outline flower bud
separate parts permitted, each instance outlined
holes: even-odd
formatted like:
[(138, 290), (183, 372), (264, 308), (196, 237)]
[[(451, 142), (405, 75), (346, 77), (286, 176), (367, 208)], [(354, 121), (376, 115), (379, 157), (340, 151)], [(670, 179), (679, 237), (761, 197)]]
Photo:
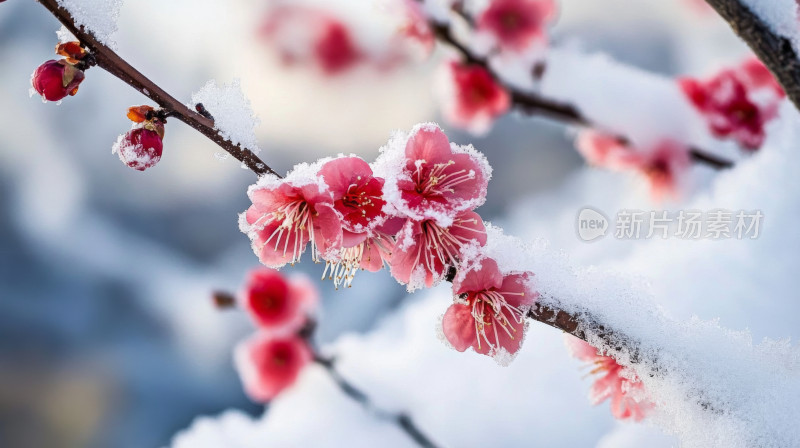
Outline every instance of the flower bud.
[(141, 171), (154, 166), (161, 160), (166, 119), (162, 111), (157, 110), (150, 106), (142, 106), (135, 106), (128, 109), (127, 117), (134, 123), (133, 127), (128, 133), (121, 135), (113, 147), (111, 152), (118, 154), (121, 161), (131, 168)]
[(141, 171), (154, 166), (160, 161), (162, 155), (163, 147), (162, 137), (157, 130), (147, 127), (140, 127), (131, 130), (127, 133), (121, 136), (113, 148), (113, 152), (118, 154), (121, 161), (131, 168)]
[(85, 77), (84, 72), (65, 60), (50, 60), (39, 66), (33, 74), (32, 79), (32, 86), (46, 101), (59, 101), (69, 95), (73, 96), (78, 92), (78, 87)]

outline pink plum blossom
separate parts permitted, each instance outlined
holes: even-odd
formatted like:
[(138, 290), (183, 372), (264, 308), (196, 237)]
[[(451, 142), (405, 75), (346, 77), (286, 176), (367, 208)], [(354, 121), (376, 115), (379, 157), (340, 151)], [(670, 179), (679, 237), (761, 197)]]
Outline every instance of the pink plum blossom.
[(364, 269), (374, 272), (382, 268), (385, 260), (390, 256), (394, 244), (393, 237), (404, 223), (401, 219), (389, 217), (384, 211), (386, 203), (383, 197), (384, 179), (374, 176), (370, 165), (358, 157), (341, 157), (325, 163), (318, 172), (330, 190), (336, 211), (342, 216), (343, 232), (343, 242), (341, 252), (327, 262), (326, 269), (337, 288), (341, 284), (350, 285), (357, 270)]
[(501, 48), (519, 51), (526, 49), (533, 42), (546, 40), (545, 27), (555, 17), (556, 5), (553, 0), (490, 0), (488, 7), (477, 17), (477, 30), (482, 33), (487, 33), (497, 41)]
[(325, 73), (330, 74), (335, 74), (351, 67), (357, 63), (363, 56), (355, 44), (348, 28), (342, 23), (335, 20), (328, 20), (323, 24), (319, 38), (314, 46), (314, 54), (320, 66)]
[(699, 80), (692, 78), (681, 78), (678, 82), (682, 90), (691, 103), (704, 117), (708, 124), (710, 131), (717, 137), (735, 139), (744, 149), (755, 150), (761, 147), (766, 137), (765, 128), (767, 122), (777, 116), (779, 102), (785, 95), (782, 89), (766, 68), (756, 58), (749, 58), (740, 67), (724, 70), (707, 80)]
[(654, 404), (647, 399), (643, 384), (639, 378), (630, 370), (620, 365), (611, 357), (599, 354), (597, 349), (584, 341), (573, 336), (567, 334), (565, 341), (573, 357), (585, 362), (592, 367), (591, 373), (597, 375), (590, 393), (590, 401), (596, 405), (608, 399), (611, 399), (611, 412), (614, 417), (621, 420), (630, 419), (640, 422), (654, 408)]
[(247, 394), (253, 400), (259, 402), (268, 402), (294, 383), (302, 370), (313, 358), (312, 352), (306, 341), (298, 337), (276, 337), (270, 333), (260, 332), (238, 344), (235, 350), (234, 357), (235, 365)]
[(509, 94), (493, 77), (483, 66), (464, 64), (455, 61), (451, 61), (445, 65), (445, 78), (448, 94), (444, 96), (443, 112), (448, 121), (457, 126), (467, 129), (476, 134), (482, 134), (486, 132), (496, 118), (505, 114), (509, 111), (511, 104), (511, 99)]
[(347, 26), (339, 19), (326, 11), (306, 6), (286, 4), (278, 7), (271, 11), (262, 28), (262, 35), (275, 45), (285, 64), (310, 64), (318, 67), (324, 75), (338, 75), (354, 67), (365, 59), (365, 55), (356, 42)]
[(342, 223), (344, 231), (343, 242), (344, 247), (351, 247), (366, 239), (368, 232), (387, 220), (383, 209), (386, 203), (383, 198), (383, 191), (384, 179), (374, 176), (371, 168), (368, 163), (358, 157), (352, 156), (333, 159), (325, 163), (320, 169), (319, 173), (331, 193), (334, 207), (342, 217)]
[(432, 219), (420, 221), (408, 219), (397, 235), (395, 248), (390, 261), (392, 276), (412, 290), (422, 286), (431, 287), (441, 279), (447, 267), (457, 264), (461, 247), (475, 240), (481, 246), (486, 243), (486, 231), (482, 220), (476, 212), (464, 212), (456, 217), (450, 226), (444, 227)]
[(296, 186), (291, 180), (266, 179), (247, 191), (252, 203), (240, 220), (241, 230), (250, 237), (254, 251), (264, 265), (275, 268), (298, 261), (310, 241), (312, 248), (312, 257), (315, 261), (339, 250), (342, 243), (342, 222), (334, 207), (330, 192), (324, 190), (320, 183), (308, 183)]
[(442, 130), (436, 125), (426, 125), (415, 128), (408, 140), (405, 149), (405, 165), (401, 174), (397, 180), (397, 187), (401, 196), (393, 205), (401, 211), (404, 217), (409, 217), (419, 221), (430, 219), (436, 219), (440, 226), (447, 226), (452, 218), (463, 211), (472, 210), (484, 202), (488, 184), (488, 176), (482, 160), (475, 154), (454, 148)]
[(260, 328), (269, 330), (275, 333), (284, 333), (297, 331), (305, 322), (308, 314), (318, 301), (318, 292), (306, 277), (296, 277), (289, 279), (277, 271), (266, 268), (261, 268), (252, 271), (249, 275), (243, 292), (244, 307)]
[(617, 137), (591, 130), (581, 132), (576, 141), (576, 147), (589, 163), (601, 167), (617, 171), (630, 171), (639, 173), (648, 181), (652, 195), (657, 200), (677, 195), (683, 180), (690, 166), (690, 160), (687, 148), (679, 143), (669, 140), (664, 140), (643, 151), (633, 148), (626, 142)]
[(464, 273), (457, 276), (453, 283), (454, 303), (449, 307), (442, 320), (442, 327), (445, 337), (456, 350), (464, 351), (471, 346), (476, 353), (493, 356), (503, 353), (514, 354), (519, 350), (527, 327), (526, 314), (539, 295), (530, 288), (531, 273), (516, 273), (504, 275), (500, 271), (496, 262), (488, 258), (482, 260), (479, 266), (471, 268)]

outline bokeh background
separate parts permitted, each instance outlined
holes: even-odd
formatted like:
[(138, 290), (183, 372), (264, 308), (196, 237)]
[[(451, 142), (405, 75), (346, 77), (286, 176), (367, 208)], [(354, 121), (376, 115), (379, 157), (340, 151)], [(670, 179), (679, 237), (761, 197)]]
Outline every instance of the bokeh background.
[[(51, 58), (59, 23), (33, 0), (10, 0), (0, 5), (0, 201), (0, 447), (161, 447), (198, 415), (213, 415), (232, 407), (257, 416), (263, 410), (246, 399), (231, 364), (231, 346), (252, 328), (241, 313), (215, 311), (209, 297), (213, 289), (234, 290), (257, 261), (237, 226), (237, 214), (247, 208), (246, 187), (256, 179), (234, 161), (214, 157), (219, 149), (177, 120), (168, 125), (164, 157), (158, 167), (142, 173), (126, 168), (110, 150), (117, 136), (127, 130), (126, 107), (145, 103), (139, 94), (99, 69), (89, 71), (79, 94), (57, 106), (29, 96), (30, 74), (40, 62)], [(258, 132), (263, 159), (279, 171), (337, 152), (355, 153), (372, 160), (392, 131), (439, 118), (431, 83), (436, 58), (387, 73), (361, 71), (332, 79), (301, 67), (286, 69), (257, 32), (266, 6), (254, 0), (139, 0), (123, 5), (116, 38), (120, 54), (172, 94), (186, 101), (210, 79), (226, 82), (239, 78), (261, 122)], [(690, 1), (624, 0), (563, 0), (553, 39), (559, 44), (606, 52), (619, 61), (666, 76), (685, 73), (702, 74), (746, 51), (722, 22)], [(586, 171), (565, 127), (536, 119), (508, 116), (499, 121), (487, 136), (477, 137), (445, 127), (453, 142), (472, 143), (487, 156), (495, 171), (482, 215), (490, 221), (525, 221), (580, 260), (595, 262), (608, 247), (579, 244), (573, 234), (571, 209), (537, 227), (558, 197), (580, 197), (581, 183), (573, 180)], [(410, 298), (384, 271), (374, 275), (359, 275), (352, 289), (335, 292), (329, 283), (319, 283), (325, 297), (319, 338), (326, 343), (346, 333), (366, 333)], [(323, 266), (307, 263), (295, 268), (319, 277)], [(724, 309), (685, 309), (711, 318)], [(636, 241), (614, 252), (632, 251)], [(750, 325), (733, 317), (737, 329)], [(588, 438), (597, 441), (604, 432), (596, 431)], [(776, 337), (787, 335), (778, 323)]]

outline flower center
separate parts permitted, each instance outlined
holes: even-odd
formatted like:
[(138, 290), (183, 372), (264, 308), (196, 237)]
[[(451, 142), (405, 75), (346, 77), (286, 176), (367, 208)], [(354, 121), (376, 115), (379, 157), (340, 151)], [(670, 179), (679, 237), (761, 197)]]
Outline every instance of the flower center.
[(293, 356), (292, 348), (287, 345), (281, 344), (274, 348), (272, 355), (271, 361), (274, 367), (283, 368), (291, 363)]
[(507, 31), (514, 31), (520, 27), (521, 22), (521, 18), (519, 14), (515, 11), (508, 11), (503, 14), (501, 19), (502, 25)]
[[(353, 183), (349, 186), (347, 191), (342, 198), (342, 203), (347, 207), (359, 210), (362, 216), (366, 216), (366, 212), (365, 208), (374, 205), (376, 199), (380, 199), (380, 196), (370, 195), (365, 189), (360, 188), (358, 184)], [(360, 176), (357, 180), (361, 180)]]
[(418, 194), (429, 196), (443, 196), (446, 192), (451, 194), (455, 192), (454, 187), (474, 179), (475, 175), (474, 171), (464, 169), (456, 171), (449, 170), (450, 167), (456, 163), (452, 160), (445, 163), (438, 163), (428, 167), (426, 161), (420, 160), (416, 165), (416, 169), (413, 174), (416, 186), (415, 189)]
[(513, 340), (517, 331), (516, 325), (524, 323), (524, 313), (520, 308), (510, 305), (506, 299), (505, 295), (523, 295), (522, 293), (504, 292), (493, 290), (484, 290), (473, 295), (467, 300), (472, 303), (472, 315), (475, 321), (475, 329), (479, 349), (483, 340), (490, 348), (497, 349), (499, 342), (499, 332), (504, 332)]
[(426, 221), (422, 223), (422, 227), (424, 242), (423, 247), (429, 249), (425, 261), (426, 268), (431, 271), (438, 271), (435, 267), (437, 261), (442, 265), (446, 266), (457, 261), (457, 255), (462, 243), (459, 239), (453, 236), (448, 228), (443, 228), (432, 221)]
[(669, 179), (670, 175), (670, 171), (669, 164), (663, 158), (659, 158), (650, 164), (645, 170), (646, 175), (655, 181), (665, 181)]
[[(299, 199), (282, 206), (272, 213), (271, 220), (280, 224), (264, 243), (265, 246), (274, 240), (274, 251), (283, 251), (284, 258), (291, 251), (292, 257), (290, 262), (292, 265), (299, 260), (306, 243), (310, 241), (312, 246), (312, 258), (316, 263), (318, 259), (314, 237), (313, 219), (316, 214), (305, 200)], [(293, 242), (290, 248), (290, 240)]]

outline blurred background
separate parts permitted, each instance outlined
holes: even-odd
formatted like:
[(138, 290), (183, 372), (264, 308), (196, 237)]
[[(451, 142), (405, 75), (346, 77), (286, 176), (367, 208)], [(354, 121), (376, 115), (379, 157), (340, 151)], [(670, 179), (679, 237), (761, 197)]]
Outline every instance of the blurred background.
[[(161, 447), (197, 416), (236, 407), (256, 416), (261, 408), (246, 400), (231, 364), (231, 345), (253, 329), (243, 314), (214, 310), (209, 295), (213, 289), (235, 290), (256, 261), (246, 237), (238, 231), (237, 214), (247, 208), (246, 188), (256, 178), (234, 161), (214, 157), (220, 149), (175, 119), (168, 125), (163, 160), (145, 174), (126, 168), (111, 151), (112, 142), (129, 127), (125, 109), (146, 99), (100, 69), (90, 70), (79, 94), (57, 106), (29, 96), (30, 74), (41, 62), (52, 58), (59, 23), (33, 0), (10, 0), (0, 5), (0, 205), (0, 447)], [(173, 95), (186, 101), (211, 78), (226, 83), (238, 77), (260, 120), (261, 158), (282, 173), (295, 164), (342, 151), (373, 159), (394, 129), (409, 129), (415, 123), (439, 119), (431, 85), (436, 58), (387, 72), (364, 70), (333, 78), (299, 67), (285, 67), (259, 34), (266, 4), (251, 0), (139, 0), (123, 5), (116, 40), (121, 55)], [(621, 0), (563, 0), (554, 35), (555, 42), (607, 52), (618, 60), (659, 74), (704, 73), (722, 61), (733, 59), (745, 51), (723, 24), (691, 1)], [(501, 119), (487, 136), (477, 137), (446, 127), (452, 141), (473, 144), (486, 154), (495, 171), (482, 216), (500, 221), (512, 211), (536, 216), (536, 209), (518, 209), (525, 199), (556, 189), (584, 167), (564, 127), (539, 120), (511, 116)], [(383, 273), (358, 276), (352, 289), (335, 291), (329, 283), (321, 283), (325, 300), (320, 338), (331, 342), (342, 334), (366, 332), (406, 300), (405, 290)], [(575, 243), (576, 257), (591, 260), (597, 249)], [(306, 262), (295, 269), (319, 276), (323, 267)], [(381, 11), (377, 2), (363, 14), (362, 21)]]

